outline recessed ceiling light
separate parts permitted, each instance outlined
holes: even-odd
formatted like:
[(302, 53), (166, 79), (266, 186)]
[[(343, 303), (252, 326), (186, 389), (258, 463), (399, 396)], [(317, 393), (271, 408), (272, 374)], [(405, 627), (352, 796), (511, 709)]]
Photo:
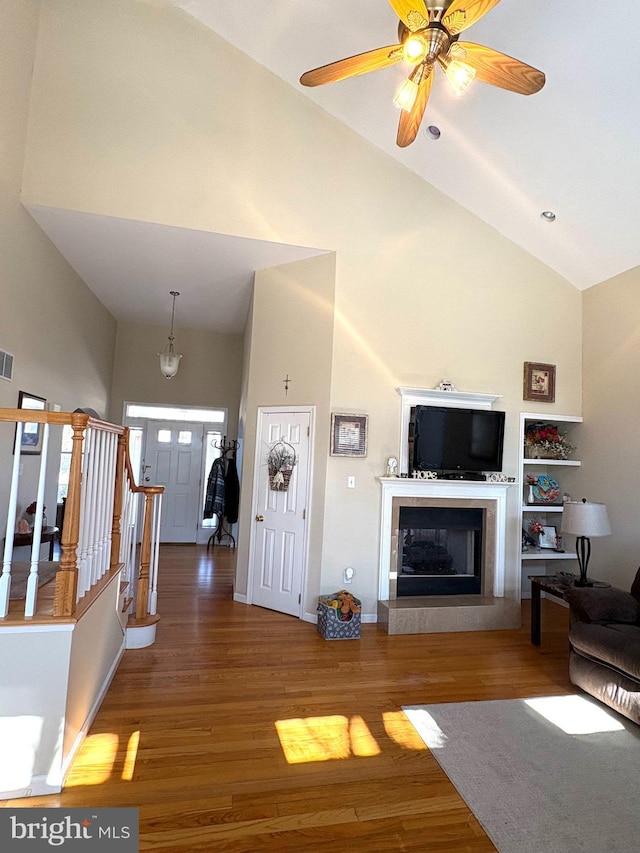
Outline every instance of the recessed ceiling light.
[(543, 221), (550, 222), (554, 222), (556, 218), (556, 214), (549, 210), (541, 212), (540, 217)]
[(433, 140), (438, 140), (441, 135), (441, 131), (437, 126), (433, 125), (428, 125), (425, 130), (427, 137)]

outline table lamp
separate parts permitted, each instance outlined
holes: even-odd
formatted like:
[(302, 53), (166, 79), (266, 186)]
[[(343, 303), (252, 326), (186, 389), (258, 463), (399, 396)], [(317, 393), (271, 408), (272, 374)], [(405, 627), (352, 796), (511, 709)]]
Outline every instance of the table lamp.
[(576, 550), (580, 573), (580, 577), (575, 582), (575, 586), (583, 587), (594, 585), (588, 579), (587, 572), (591, 549), (590, 538), (610, 535), (612, 533), (605, 504), (587, 501), (583, 498), (582, 501), (568, 501), (563, 504), (562, 524), (561, 528), (563, 533), (576, 535)]

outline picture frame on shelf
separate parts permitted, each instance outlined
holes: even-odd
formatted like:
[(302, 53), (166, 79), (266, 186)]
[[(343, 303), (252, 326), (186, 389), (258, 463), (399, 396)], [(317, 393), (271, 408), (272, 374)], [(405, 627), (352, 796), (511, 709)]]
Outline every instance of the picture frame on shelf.
[(551, 549), (556, 549), (557, 545), (557, 531), (555, 526), (544, 526), (543, 530), (539, 535), (539, 539), (538, 544), (540, 548)]
[(331, 431), (330, 456), (364, 457), (367, 455), (368, 414), (361, 414), (331, 413)]
[[(19, 451), (21, 455), (40, 455), (42, 451), (43, 424), (35, 422), (24, 422), (23, 426)], [(46, 410), (47, 400), (38, 396), (27, 393), (19, 390), (18, 409), (25, 409), (41, 411)], [(14, 442), (14, 454), (15, 452), (15, 440)]]
[(547, 402), (551, 403), (555, 402), (556, 366), (552, 364), (539, 363), (535, 362), (524, 362), (523, 391), (523, 399), (529, 401)]

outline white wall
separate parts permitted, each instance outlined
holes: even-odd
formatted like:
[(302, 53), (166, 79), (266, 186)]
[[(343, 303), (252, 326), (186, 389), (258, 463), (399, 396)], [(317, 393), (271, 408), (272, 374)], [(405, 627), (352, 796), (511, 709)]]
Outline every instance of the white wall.
[[(0, 134), (0, 348), (15, 356), (13, 382), (0, 380), (0, 407), (17, 407), (20, 390), (45, 398), (51, 406), (57, 403), (64, 411), (89, 406), (106, 415), (115, 343), (116, 324), (113, 318), (87, 288), (53, 246), (21, 204), (21, 185), (29, 110), (32, 69), (35, 58), (40, 2), (35, 0), (4, 0), (0, 6), (0, 87), (2, 106)], [(18, 508), (23, 509), (35, 498), (39, 457), (24, 456)], [(14, 427), (0, 425), (0, 470), (7, 471), (11, 461)], [(48, 476), (50, 488), (45, 497), (49, 519), (55, 520), (55, 476)], [(0, 506), (6, 506), (7, 478), (0, 478)], [(57, 471), (58, 459), (52, 451), (49, 472)], [(0, 518), (0, 535), (4, 534), (4, 518)]]
[[(247, 363), (246, 415), (243, 425), (247, 438), (244, 447), (237, 571), (234, 592), (245, 595), (247, 591), (249, 537), (252, 525), (253, 462), (256, 450), (255, 432), (258, 406), (312, 405), (316, 407), (316, 428), (314, 433), (312, 486), (309, 537), (309, 567), (304, 611), (314, 613), (322, 581), (321, 574), (323, 553), (325, 484), (330, 418), (329, 396), (331, 379), (334, 314), (335, 256), (325, 255), (292, 263), (256, 273), (251, 316), (260, 318), (260, 323), (251, 323)], [(287, 391), (282, 380), (288, 375), (291, 380)]]
[(31, 626), (29, 630), (0, 627), (0, 756), (0, 799), (21, 796), (29, 789), (42, 793), (59, 792), (61, 783), (62, 751), (72, 625), (57, 626)]
[[(345, 565), (355, 566), (354, 588), (370, 613), (375, 609), (380, 495), (376, 477), (383, 472), (386, 455), (398, 452), (400, 409), (397, 385), (432, 387), (446, 376), (462, 390), (498, 393), (507, 415), (505, 471), (516, 472), (518, 413), (531, 405), (522, 402), (522, 372), (524, 360), (557, 364), (557, 402), (540, 412), (581, 414), (581, 295), (561, 277), (337, 122), (303, 96), (180, 11), (159, 5), (121, 0), (60, 0), (43, 8), (24, 187), (25, 196), (34, 203), (328, 249), (336, 252), (333, 343), (329, 389), (331, 410), (368, 413), (370, 417), (369, 455), (361, 460), (317, 458), (327, 467), (320, 591), (335, 589)], [(511, 501), (507, 590), (517, 592), (519, 541), (515, 493)], [(268, 383), (246, 408), (245, 427), (256, 416), (249, 406), (279, 402)], [(272, 318), (254, 305), (252, 335)], [(358, 488), (347, 493), (346, 477), (356, 475)]]
[(182, 354), (178, 374), (169, 381), (160, 373), (158, 353), (162, 351), (167, 341), (168, 329), (163, 327), (118, 323), (117, 341), (112, 390), (111, 421), (122, 423), (124, 401), (129, 401), (189, 406), (218, 407), (228, 409), (227, 435), (235, 438), (237, 429), (242, 370), (242, 336), (215, 334), (207, 331), (176, 327), (174, 331), (176, 351)]

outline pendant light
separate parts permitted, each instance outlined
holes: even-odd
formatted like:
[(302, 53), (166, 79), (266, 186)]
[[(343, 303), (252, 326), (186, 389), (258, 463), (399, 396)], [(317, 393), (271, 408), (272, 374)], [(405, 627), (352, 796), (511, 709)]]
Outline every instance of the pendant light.
[(174, 351), (174, 337), (173, 332), (174, 328), (175, 306), (176, 297), (181, 294), (176, 291), (170, 291), (170, 295), (173, 297), (173, 301), (170, 333), (168, 337), (168, 342), (163, 352), (158, 354), (160, 359), (160, 369), (165, 378), (170, 379), (174, 377), (178, 371), (180, 359), (183, 357)]

